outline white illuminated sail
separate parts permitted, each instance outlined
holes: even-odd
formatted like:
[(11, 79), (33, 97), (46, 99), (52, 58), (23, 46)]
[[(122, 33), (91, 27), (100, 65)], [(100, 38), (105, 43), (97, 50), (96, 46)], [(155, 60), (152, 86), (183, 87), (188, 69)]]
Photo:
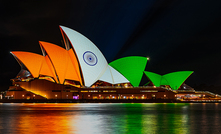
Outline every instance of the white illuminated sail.
[(106, 70), (99, 80), (100, 80), (113, 84), (125, 83), (129, 83), (129, 82), (125, 77), (112, 67), (108, 65), (107, 69)]
[[(87, 38), (81, 34), (76, 31), (66, 27), (62, 26), (60, 26), (64, 39), (64, 40), (68, 39), (73, 47), (78, 59), (81, 69), (84, 80), (84, 85), (88, 87), (95, 83), (98, 80), (100, 80), (108, 82), (112, 84), (122, 83), (126, 83), (129, 82), (125, 77), (113, 68), (109, 66), (105, 58), (99, 49)], [(67, 50), (69, 47), (67, 41), (66, 44)]]
[(78, 32), (66, 27), (62, 26), (60, 26), (60, 27), (68, 38), (74, 49), (81, 67), (82, 72), (84, 80), (84, 85), (89, 87), (90, 86), (99, 79), (100, 75), (101, 77), (108, 65), (107, 61), (106, 60), (100, 50), (87, 38)]

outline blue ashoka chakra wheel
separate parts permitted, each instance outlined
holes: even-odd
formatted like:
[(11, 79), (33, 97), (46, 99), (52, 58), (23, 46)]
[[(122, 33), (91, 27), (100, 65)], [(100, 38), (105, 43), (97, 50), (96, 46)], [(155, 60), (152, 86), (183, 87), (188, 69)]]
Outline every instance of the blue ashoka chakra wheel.
[(87, 51), (83, 54), (83, 58), (85, 62), (85, 63), (91, 66), (93, 66), (97, 64), (98, 60), (96, 56), (93, 52)]

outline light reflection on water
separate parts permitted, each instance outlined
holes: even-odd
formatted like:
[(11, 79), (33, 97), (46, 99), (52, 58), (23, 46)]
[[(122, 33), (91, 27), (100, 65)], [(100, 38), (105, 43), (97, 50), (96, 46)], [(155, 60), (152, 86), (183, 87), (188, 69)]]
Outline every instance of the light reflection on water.
[(131, 104), (121, 104), (107, 103), (97, 104), (93, 103), (89, 104), (71, 104), (67, 103), (61, 104), (36, 104), (32, 103), (28, 104), (23, 103), (17, 104), (0, 104), (0, 133), (16, 133), (20, 134), (39, 133), (68, 133), (87, 134), (94, 133), (98, 134), (100, 133), (104, 134), (127, 133), (135, 134), (144, 133), (159, 134), (157, 133), (170, 134), (207, 133), (221, 133), (221, 104), (177, 104), (173, 103), (163, 104), (137, 103)]

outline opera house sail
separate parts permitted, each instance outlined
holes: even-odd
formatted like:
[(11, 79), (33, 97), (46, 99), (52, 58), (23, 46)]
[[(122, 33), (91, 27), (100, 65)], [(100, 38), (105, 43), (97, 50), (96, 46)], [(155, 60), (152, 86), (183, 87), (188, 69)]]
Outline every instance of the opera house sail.
[[(16, 51), (12, 51), (11, 53), (21, 66), (21, 70), (17, 76), (12, 81), (13, 85), (9, 89), (6, 96), (12, 99), (176, 99), (179, 95), (178, 91), (184, 87), (184, 82), (194, 71), (183, 71), (171, 73), (164, 75), (159, 75), (145, 70), (148, 59), (147, 57), (135, 56), (124, 57), (108, 63), (104, 56), (94, 43), (78, 32), (69, 28), (60, 25), (61, 32), (65, 46), (65, 49), (59, 46), (48, 42), (39, 41), (40, 47), (42, 51), (42, 55), (28, 52)], [(149, 81), (145, 86), (140, 83), (145, 73)]]
[[(115, 84), (125, 82), (129, 82), (122, 75), (109, 66), (105, 58), (101, 52), (91, 41), (81, 34), (69, 28), (62, 26), (60, 26), (61, 31), (63, 32), (62, 34), (64, 38), (64, 40), (69, 40), (64, 42), (66, 43), (66, 49), (73, 47), (73, 49), (74, 49), (80, 65), (85, 86), (89, 87), (94, 83), (101, 78), (101, 80), (106, 81), (107, 81), (112, 84)], [(111, 72), (114, 72), (117, 79), (113, 76)], [(70, 42), (70, 44), (68, 44), (65, 42)], [(67, 46), (71, 44), (71, 47)]]

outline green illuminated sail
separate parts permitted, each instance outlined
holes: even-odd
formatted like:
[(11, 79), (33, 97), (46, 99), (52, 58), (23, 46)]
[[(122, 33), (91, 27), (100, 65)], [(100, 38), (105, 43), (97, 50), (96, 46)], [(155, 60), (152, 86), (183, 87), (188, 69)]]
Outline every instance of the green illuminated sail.
[(145, 75), (152, 81), (155, 86), (159, 87), (161, 85), (170, 85), (170, 86), (173, 90), (177, 90), (182, 84), (193, 72), (194, 71), (182, 71), (174, 72), (167, 74), (166, 74), (162, 76), (158, 74), (146, 71), (144, 71)]
[(161, 78), (160, 85), (170, 85), (167, 79), (166, 79), (162, 76)]
[(193, 72), (194, 71), (180, 71), (176, 72), (173, 72), (162, 76), (168, 81), (169, 84), (172, 89), (177, 90), (181, 85)]
[(129, 80), (131, 84), (135, 87), (139, 86), (140, 82), (142, 78), (143, 72), (146, 66), (147, 62), (148, 59), (146, 57), (134, 56), (129, 56), (131, 57), (126, 57), (118, 59), (108, 64), (119, 72)]
[(156, 87), (160, 87), (161, 83), (161, 80), (162, 76), (158, 74), (152, 72), (144, 71), (145, 75), (151, 80)]

